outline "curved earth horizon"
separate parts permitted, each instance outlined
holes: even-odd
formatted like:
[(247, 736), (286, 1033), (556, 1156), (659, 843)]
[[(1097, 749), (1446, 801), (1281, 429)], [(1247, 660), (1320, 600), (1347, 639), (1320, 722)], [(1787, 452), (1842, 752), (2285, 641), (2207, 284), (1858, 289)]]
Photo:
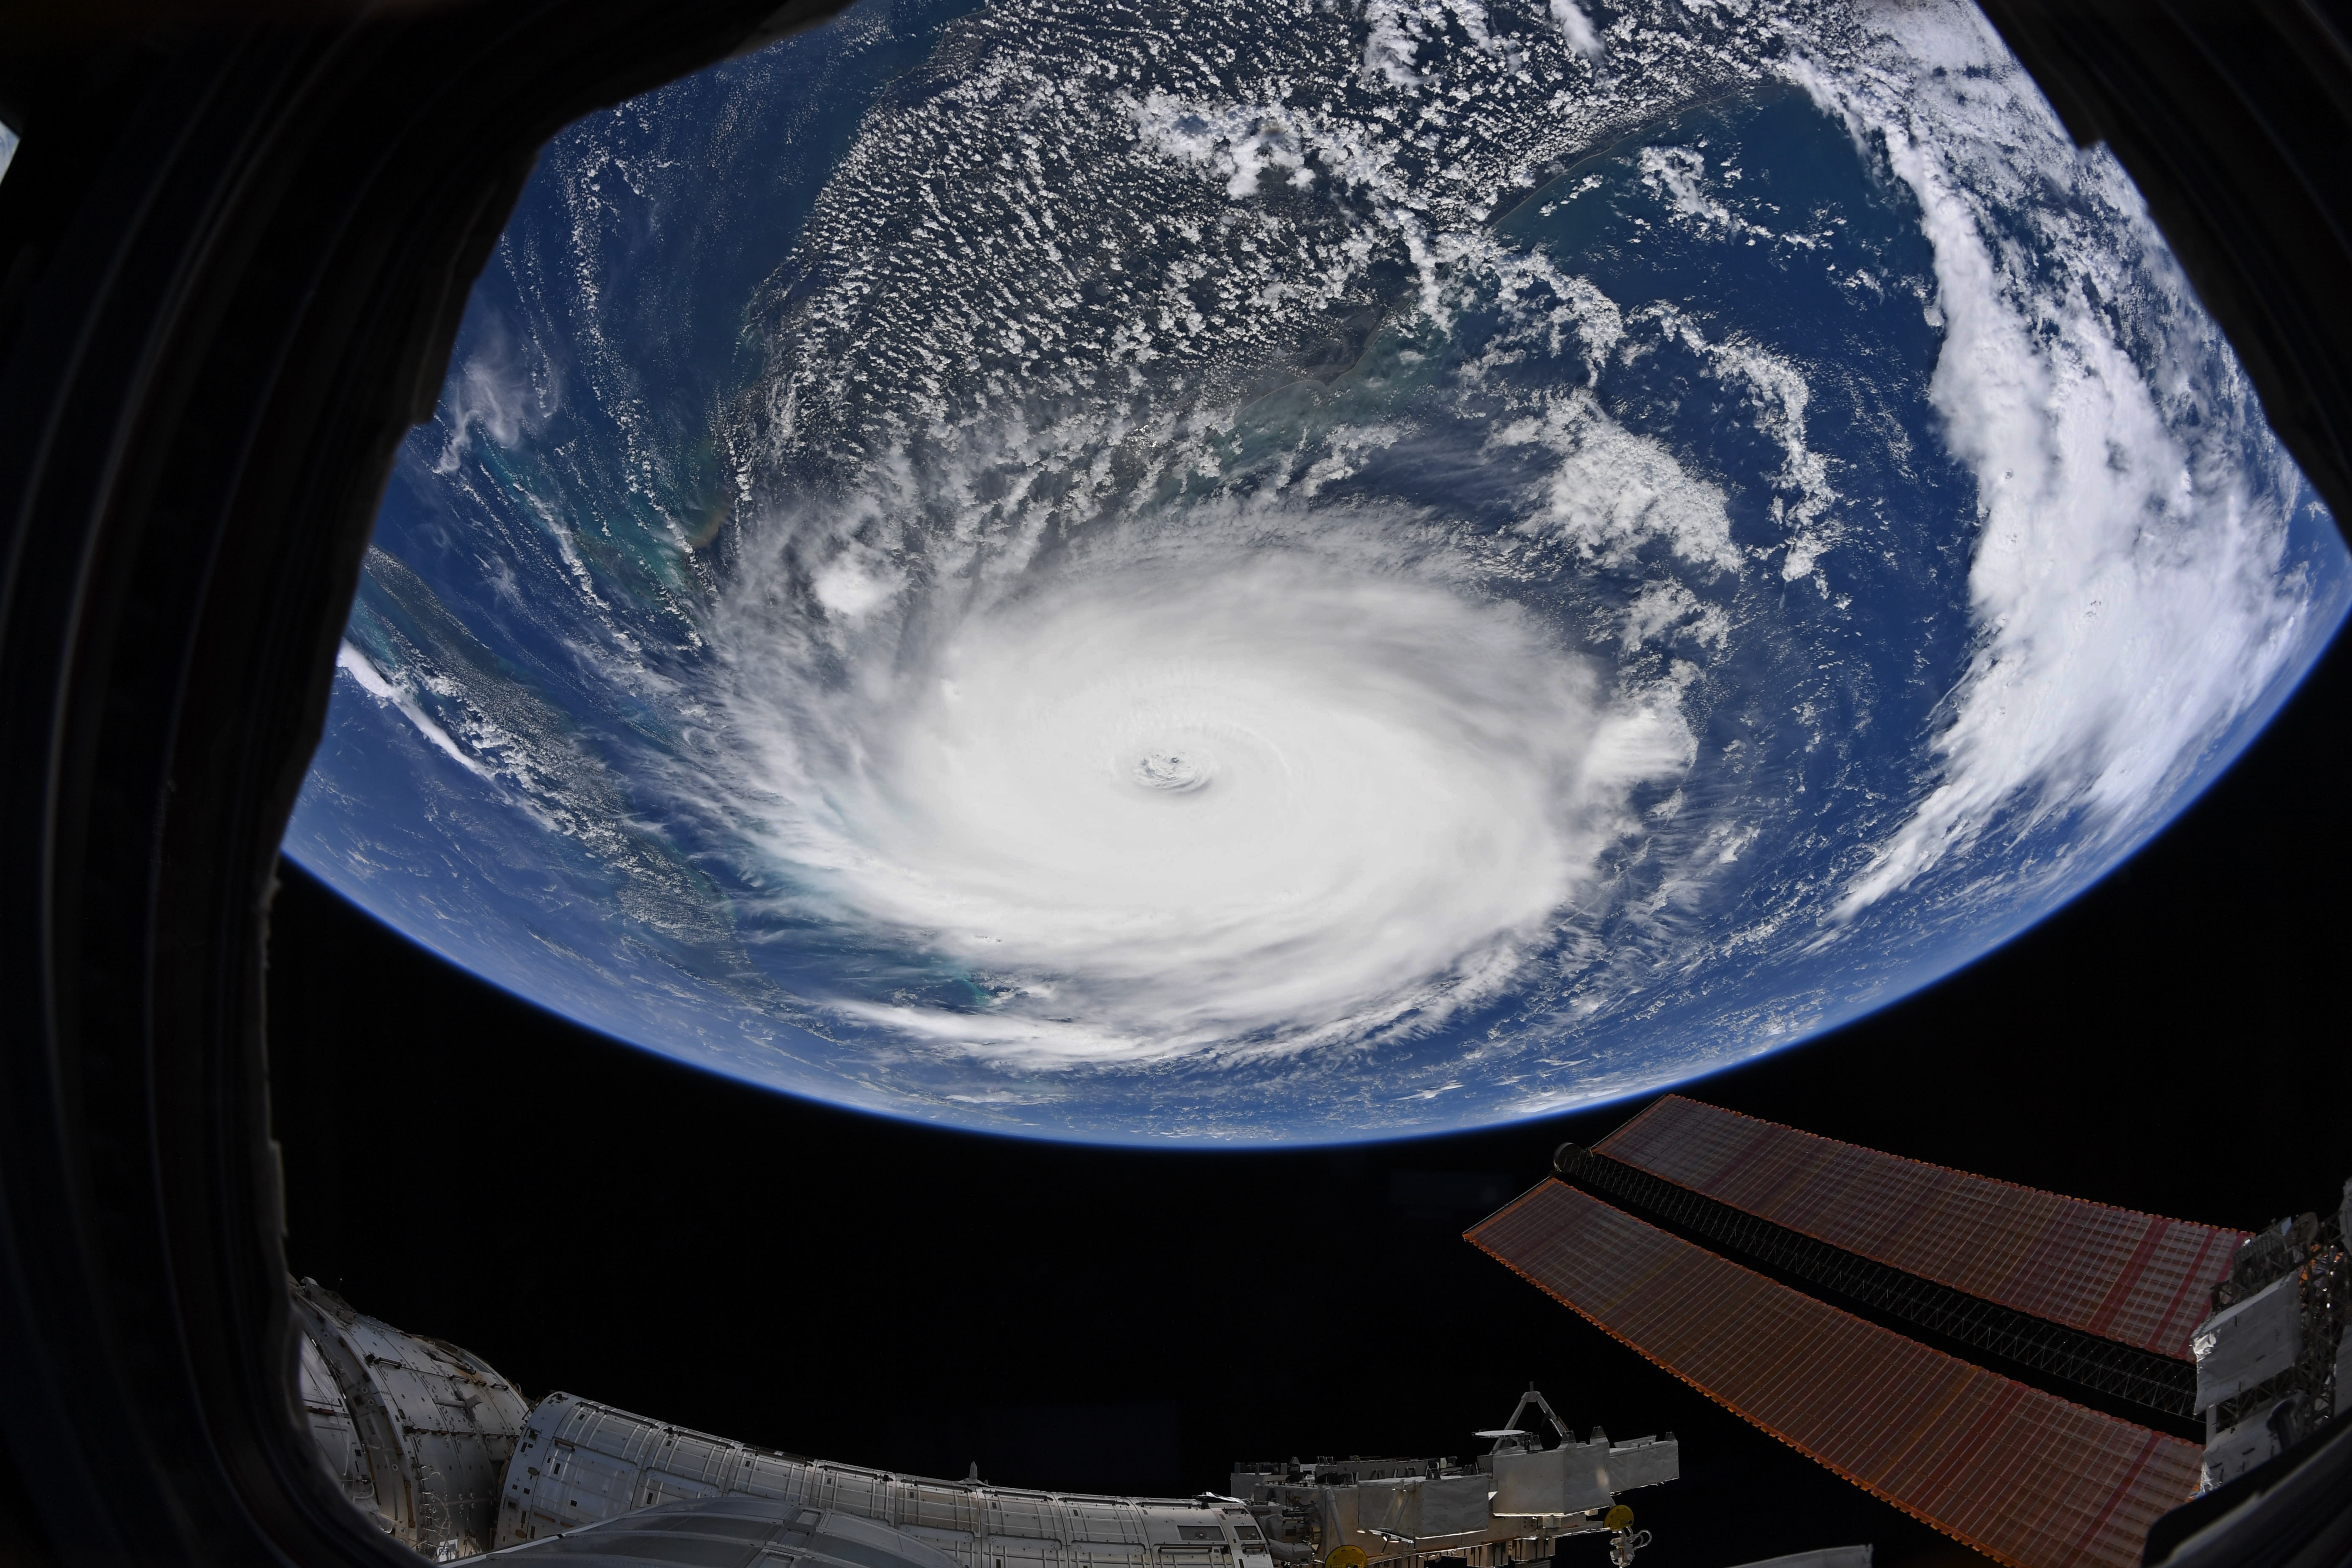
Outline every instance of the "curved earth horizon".
[(1803, 3), (1699, 8), (1652, 0), (1363, 0), (1268, 11), (1234, 0), (864, 0), (830, 23), (574, 123), (551, 143), (470, 301), (436, 417), (403, 446), (340, 658), (331, 712), (285, 850), (360, 907), (467, 970), (587, 1026), (681, 1061), (842, 1106), (1012, 1135), (1148, 1144), (1314, 1144), (1470, 1129), (1649, 1092), (1812, 1037), (1942, 978), (2067, 903), (2174, 818), (2251, 741), (2316, 660), (2352, 605), (2352, 559), (2112, 156), (2079, 149), (1974, 8)]

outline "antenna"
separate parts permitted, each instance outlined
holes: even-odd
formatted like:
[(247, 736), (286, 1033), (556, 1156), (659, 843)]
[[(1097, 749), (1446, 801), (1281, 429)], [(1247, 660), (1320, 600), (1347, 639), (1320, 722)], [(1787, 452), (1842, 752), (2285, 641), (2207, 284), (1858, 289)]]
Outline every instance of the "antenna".
[(1513, 1438), (1525, 1438), (1535, 1435), (1531, 1429), (1522, 1426), (1521, 1418), (1531, 1404), (1550, 1425), (1561, 1444), (1571, 1444), (1574, 1440), (1569, 1430), (1534, 1384), (1530, 1382), (1505, 1424), (1501, 1427), (1480, 1430), (1473, 1436), (1495, 1440), (1492, 1452), (1501, 1453)]

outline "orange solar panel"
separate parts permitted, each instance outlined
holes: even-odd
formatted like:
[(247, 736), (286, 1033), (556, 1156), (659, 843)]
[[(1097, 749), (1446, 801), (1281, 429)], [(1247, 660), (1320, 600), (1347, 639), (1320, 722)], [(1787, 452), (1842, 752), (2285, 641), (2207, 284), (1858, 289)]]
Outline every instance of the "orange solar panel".
[(2202, 1459), (2200, 1447), (2092, 1411), (1977, 1367), (1832, 1308), (1652, 1226), (1558, 1181), (1548, 1181), (1468, 1233), (1468, 1239), (1600, 1327), (1741, 1415), (1891, 1503), (2013, 1568), (2135, 1568), (2154, 1520), (2190, 1498)]
[(1852, 1145), (1669, 1095), (1596, 1145), (1596, 1152), (1817, 1240), (2012, 1309), (2160, 1354), (2187, 1360), (2191, 1331), (2210, 1312), (2210, 1293), (2248, 1234), (2089, 1203)]

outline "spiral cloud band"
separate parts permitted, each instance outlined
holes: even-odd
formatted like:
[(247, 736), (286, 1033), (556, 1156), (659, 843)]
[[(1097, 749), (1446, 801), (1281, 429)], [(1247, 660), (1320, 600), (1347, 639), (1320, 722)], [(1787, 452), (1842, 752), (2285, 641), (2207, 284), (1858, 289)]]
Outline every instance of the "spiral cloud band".
[[(731, 732), (743, 742), (744, 790), (774, 799), (759, 837), (778, 866), (798, 868), (807, 911), (861, 922), (973, 968), (992, 997), (987, 1018), (865, 1004), (852, 1010), (879, 1022), (1019, 1057), (1153, 1056), (1221, 1043), (1294, 1044), (1415, 1014), (1433, 1023), (1512, 973), (1592, 875), (1596, 858), (1621, 827), (1628, 787), (1685, 767), (1692, 741), (1673, 704), (1612, 698), (1552, 626), (1441, 574), (1379, 570), (1391, 542), (1357, 540), (1306, 508), (1117, 538), (949, 613), (833, 579), (828, 630), (840, 673), (820, 683), (801, 622), (734, 624)], [(1285, 521), (1314, 547), (1274, 532)]]

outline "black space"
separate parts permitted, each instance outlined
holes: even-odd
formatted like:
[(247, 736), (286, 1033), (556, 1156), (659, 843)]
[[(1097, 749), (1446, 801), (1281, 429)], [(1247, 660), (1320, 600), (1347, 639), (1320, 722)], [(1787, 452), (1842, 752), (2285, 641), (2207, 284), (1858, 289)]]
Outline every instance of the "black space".
[[(986, 1139), (845, 1114), (689, 1071), (572, 1026), (424, 954), (288, 866), (275, 913), (270, 993), (276, 1123), (285, 1152), (291, 1262), (376, 1316), (474, 1349), (534, 1396), (557, 1387), (753, 1443), (884, 1468), (1063, 1488), (1181, 1493), (1223, 1486), (1228, 1462), (1258, 1456), (1464, 1453), (1534, 1379), (1573, 1426), (1683, 1438), (1684, 1479), (1631, 1499), (1655, 1538), (1643, 1568), (1717, 1568), (1816, 1546), (1872, 1541), (1883, 1567), (1983, 1561), (1852, 1487), (1639, 1360), (1459, 1240), (1461, 1229), (1541, 1175), (1559, 1140), (1594, 1141), (1638, 1103), (1473, 1136), (1299, 1153), (1141, 1153)], [(2352, 1167), (2352, 1081), (2340, 1014), (2347, 870), (2343, 731), (2352, 714), (2352, 661), (2341, 641), (2278, 722), (2205, 799), (2132, 864), (2054, 919), (1954, 979), (1841, 1033), (1685, 1089), (1709, 1101), (1900, 1153), (2110, 1203), (2237, 1226), (2329, 1205)], [(1601, 1568), (1598, 1538), (1563, 1548), (1569, 1568)]]

